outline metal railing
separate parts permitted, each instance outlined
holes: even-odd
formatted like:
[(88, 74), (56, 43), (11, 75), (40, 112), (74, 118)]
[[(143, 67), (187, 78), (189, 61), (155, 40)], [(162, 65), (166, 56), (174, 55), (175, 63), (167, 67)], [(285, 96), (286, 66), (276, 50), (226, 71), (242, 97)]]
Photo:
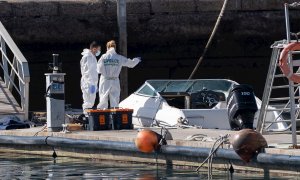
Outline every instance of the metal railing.
[[(262, 102), (261, 110), (259, 116), (259, 120), (257, 126), (257, 130), (262, 133), (265, 132), (282, 132), (291, 131), (292, 135), (292, 143), (294, 148), (298, 148), (297, 135), (297, 124), (300, 120), (299, 118), (300, 112), (300, 105), (298, 101), (300, 97), (299, 95), (300, 83), (296, 83), (288, 78), (288, 84), (281, 81), (277, 81), (277, 78), (287, 77), (281, 69), (282, 72), (276, 71), (279, 67), (282, 49), (283, 49), (289, 44), (298, 42), (299, 39), (298, 36), (300, 33), (292, 33), (290, 29), (290, 19), (289, 8), (294, 7), (300, 6), (300, 3), (296, 2), (291, 4), (284, 3), (285, 15), (285, 21), (286, 33), (287, 39), (285, 40), (275, 42), (272, 46), (273, 50), (270, 63), (264, 92)], [(300, 50), (289, 50), (288, 55), (288, 66), (289, 70), (293, 75), (294, 73), (299, 74), (300, 72), (300, 61), (297, 59), (293, 59), (292, 54), (300, 54)], [(274, 124), (284, 122), (291, 123), (286, 127), (280, 130), (272, 129), (268, 129)], [(277, 111), (278, 113), (273, 121), (266, 121), (266, 115), (267, 111)], [(277, 93), (277, 97), (270, 97), (275, 94), (273, 94), (273, 90), (283, 89), (285, 88), (289, 90), (288, 94), (283, 95), (281, 91), (279, 96)], [(273, 109), (269, 107), (270, 102), (275, 103), (275, 102), (283, 104), (283, 101), (289, 101), (282, 106), (284, 107)], [(289, 113), (290, 117), (286, 119), (282, 117), (282, 113)], [(296, 36), (296, 40), (291, 40), (291, 35)], [(298, 71), (294, 72), (294, 67), (297, 67)]]
[[(3, 78), (5, 85), (9, 90), (12, 94), (18, 94), (14, 96), (19, 96), (20, 102), (20, 106), (22, 110), (25, 114), (25, 119), (28, 119), (29, 103), (29, 87), (30, 77), (28, 63), (26, 59), (21, 52), (1, 22), (0, 23), (0, 47), (2, 63), (0, 63), (1, 68), (0, 69), (3, 73)], [(12, 60), (9, 59), (9, 53), (7, 47), (10, 51), (13, 56)], [(13, 91), (14, 90), (18, 93), (12, 93)]]

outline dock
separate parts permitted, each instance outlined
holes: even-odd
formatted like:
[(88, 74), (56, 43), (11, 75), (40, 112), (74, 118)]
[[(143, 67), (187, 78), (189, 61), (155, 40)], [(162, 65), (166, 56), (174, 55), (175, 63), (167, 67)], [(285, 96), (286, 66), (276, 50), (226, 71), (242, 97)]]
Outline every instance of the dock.
[[(54, 150), (58, 156), (65, 156), (69, 157), (99, 159), (128, 162), (156, 163), (156, 157), (155, 153), (146, 154), (138, 151), (134, 145), (134, 141), (138, 131), (134, 130), (80, 131), (75, 131), (70, 133), (54, 132), (44, 132), (41, 127), (27, 129), (0, 131), (0, 152), (7, 152), (36, 155), (42, 155), (51, 156)], [(275, 173), (292, 174), (299, 173), (300, 163), (300, 151), (287, 148), (291, 143), (291, 134), (264, 135), (270, 148), (266, 148), (265, 153), (261, 153), (248, 164), (242, 161), (229, 145), (227, 145), (217, 151), (214, 161), (214, 167), (222, 169), (226, 163), (231, 162), (235, 168), (244, 171), (253, 171), (260, 172), (267, 171), (271, 173)], [(195, 168), (209, 155), (207, 154), (215, 141), (190, 141), (185, 139), (189, 136), (199, 134), (213, 139), (226, 134), (234, 134), (235, 131), (202, 129), (169, 129), (173, 139), (167, 141), (168, 145), (162, 147), (161, 151), (157, 155), (159, 164), (168, 164), (172, 163), (173, 166), (180, 166)], [(160, 132), (160, 129), (152, 129), (155, 131)], [(300, 139), (300, 134), (297, 138)]]

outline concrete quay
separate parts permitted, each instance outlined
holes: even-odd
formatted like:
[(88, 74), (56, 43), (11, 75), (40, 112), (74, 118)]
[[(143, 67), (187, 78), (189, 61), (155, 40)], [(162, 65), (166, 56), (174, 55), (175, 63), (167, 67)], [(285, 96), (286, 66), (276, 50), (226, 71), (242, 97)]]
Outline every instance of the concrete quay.
[[(52, 132), (43, 132), (40, 127), (36, 128), (17, 130), (0, 131), (0, 152), (7, 152), (37, 155), (44, 155), (51, 156), (54, 149), (58, 156), (63, 156), (81, 158), (101, 159), (119, 161), (149, 163), (156, 163), (156, 156), (154, 153), (150, 154), (145, 154), (138, 151), (134, 144), (134, 140), (137, 134), (137, 130), (101, 131), (78, 131), (70, 133)], [(291, 142), (291, 135), (287, 134), (279, 134), (275, 135), (264, 135), (268, 144), (274, 148), (266, 148), (266, 152), (260, 154), (247, 164), (242, 161), (229, 145), (226, 145), (217, 151), (214, 161), (214, 167), (222, 169), (226, 163), (231, 162), (234, 166), (234, 168), (243, 171), (251, 171), (262, 172), (267, 170), (270, 173), (294, 174), (299, 173), (300, 165), (300, 151), (295, 149), (289, 149), (287, 148)], [(197, 129), (169, 129), (174, 140), (168, 140), (168, 145), (163, 147), (157, 155), (159, 164), (171, 164), (175, 166), (182, 166), (194, 168), (200, 164), (208, 155), (208, 153), (214, 142), (215, 141), (192, 141), (184, 140), (189, 136), (198, 134), (205, 135), (213, 139), (226, 134), (235, 134), (231, 131), (221, 130)], [(153, 129), (159, 133), (159, 129)], [(39, 133), (35, 136), (38, 131)]]

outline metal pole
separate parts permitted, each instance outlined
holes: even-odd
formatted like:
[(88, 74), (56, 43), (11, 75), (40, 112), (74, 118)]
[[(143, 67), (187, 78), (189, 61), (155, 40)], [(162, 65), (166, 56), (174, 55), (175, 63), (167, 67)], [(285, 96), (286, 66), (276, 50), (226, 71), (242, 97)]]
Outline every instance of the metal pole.
[[(6, 46), (5, 41), (1, 35), (0, 39), (1, 37), (1, 40), (0, 44), (1, 42), (2, 58), (3, 69), (4, 73), (3, 74), (4, 78), (4, 82), (6, 86), (7, 88), (10, 80), (9, 79), (8, 63), (6, 62), (10, 60), (6, 59), (7, 54), (6, 50)], [(12, 69), (11, 71), (13, 71)], [(6, 72), (8, 73), (5, 73)]]
[[(295, 101), (294, 92), (295, 94), (294, 87), (294, 82), (290, 80), (289, 81), (289, 87), (290, 103), (291, 109), (290, 113), (291, 117), (292, 131), (292, 141), (293, 147), (296, 147), (297, 145), (297, 135), (295, 113)], [(291, 52), (289, 52), (288, 57), (290, 69), (290, 70), (293, 74), (293, 67), (292, 56)]]
[(23, 110), (25, 113), (25, 120), (29, 120), (29, 81), (27, 80), (25, 80), (25, 87), (24, 96), (25, 100), (23, 101), (25, 101), (23, 105)]
[(290, 43), (290, 28), (289, 13), (289, 4), (287, 3), (284, 4), (285, 13), (285, 17), (286, 29), (287, 43)]
[[(290, 110), (292, 129), (292, 141), (293, 147), (296, 147), (297, 145), (297, 136), (295, 112), (295, 107), (294, 86), (294, 82), (290, 80), (289, 81), (289, 88), (290, 100), (291, 112)], [(289, 4), (287, 3), (284, 4), (285, 12), (286, 32), (287, 39), (287, 43), (290, 43), (290, 29), (289, 12)], [(293, 73), (293, 68), (292, 55), (290, 51), (288, 55), (289, 65), (291, 73)]]
[[(117, 0), (117, 12), (118, 20), (119, 38), (119, 50), (120, 54), (127, 57), (127, 33), (126, 14), (126, 0)], [(124, 67), (123, 67), (120, 75), (121, 93), (121, 100), (126, 98), (128, 95), (128, 69)]]
[(268, 167), (264, 167), (266, 168), (263, 168), (264, 172), (264, 179), (270, 179), (270, 169)]

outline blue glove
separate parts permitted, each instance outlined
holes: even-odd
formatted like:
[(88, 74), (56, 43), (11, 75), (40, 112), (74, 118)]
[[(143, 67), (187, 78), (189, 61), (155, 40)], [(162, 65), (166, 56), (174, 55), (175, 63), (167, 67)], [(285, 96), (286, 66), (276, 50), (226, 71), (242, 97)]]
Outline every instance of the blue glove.
[(93, 94), (96, 93), (96, 86), (94, 85), (90, 85), (89, 88), (89, 93)]

